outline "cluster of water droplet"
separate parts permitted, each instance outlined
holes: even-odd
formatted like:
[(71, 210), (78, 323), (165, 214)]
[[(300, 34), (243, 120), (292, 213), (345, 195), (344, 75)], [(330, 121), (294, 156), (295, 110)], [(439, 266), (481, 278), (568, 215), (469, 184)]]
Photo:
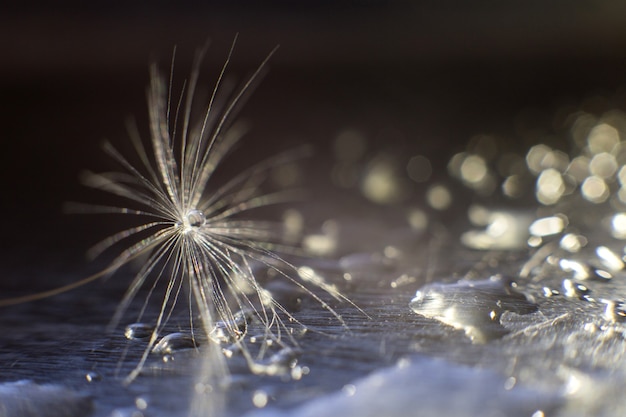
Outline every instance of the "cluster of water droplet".
[[(524, 153), (497, 153), (497, 143), (488, 136), (477, 137), (468, 146), (466, 151), (458, 153), (451, 158), (448, 167), (450, 174), (475, 191), (478, 196), (493, 197), (497, 194), (510, 202), (498, 207), (473, 204), (468, 210), (468, 219), (478, 228), (462, 234), (461, 241), (467, 247), (483, 250), (528, 250), (529, 256), (520, 273), (521, 277), (535, 283), (546, 282), (541, 295), (545, 297), (563, 296), (606, 306), (604, 318), (614, 323), (623, 321), (626, 317), (623, 301), (613, 299), (604, 284), (616, 279), (624, 279), (626, 248), (623, 242), (626, 238), (626, 114), (616, 110), (608, 110), (596, 115), (577, 110), (562, 118), (562, 128), (559, 133), (547, 134)], [(570, 143), (560, 149), (554, 143)], [(594, 295), (594, 288), (602, 289), (599, 296)], [(554, 286), (555, 277), (561, 281), (559, 287)], [(515, 201), (523, 202), (518, 205), (509, 203)], [(563, 140), (555, 140), (559, 134)]]

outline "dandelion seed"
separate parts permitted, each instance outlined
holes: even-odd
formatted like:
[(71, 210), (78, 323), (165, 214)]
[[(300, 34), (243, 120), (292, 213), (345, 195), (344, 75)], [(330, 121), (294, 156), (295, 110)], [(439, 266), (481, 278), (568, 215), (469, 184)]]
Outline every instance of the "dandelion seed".
[[(150, 285), (149, 298), (159, 281), (166, 283), (161, 307), (144, 353), (136, 367), (127, 378), (128, 383), (138, 376), (151, 351), (159, 350), (164, 340), (159, 338), (185, 287), (189, 293), (190, 302), (199, 310), (204, 335), (210, 343), (217, 344), (224, 340), (234, 343), (248, 363), (251, 371), (261, 373), (270, 368), (261, 362), (263, 353), (270, 346), (283, 348), (293, 341), (287, 323), (299, 323), (255, 278), (254, 267), (261, 265), (305, 291), (344, 324), (342, 318), (308, 287), (318, 287), (336, 298), (346, 300), (332, 284), (298, 277), (299, 270), (278, 255), (273, 249), (280, 249), (280, 224), (242, 219), (250, 210), (288, 201), (290, 196), (288, 192), (262, 193), (260, 185), (274, 167), (293, 160), (299, 152), (289, 152), (275, 156), (243, 171), (221, 186), (213, 184), (213, 173), (243, 134), (232, 122), (233, 114), (273, 53), (266, 58), (243, 86), (233, 94), (225, 106), (218, 107), (218, 93), (234, 47), (234, 41), (199, 123), (192, 123), (192, 109), (196, 104), (194, 98), (203, 50), (196, 57), (192, 71), (174, 110), (172, 93), (165, 79), (155, 66), (151, 66), (151, 83), (147, 93), (150, 124), (150, 146), (146, 148), (136, 134), (130, 136), (142, 165), (135, 166), (108, 143), (104, 149), (123, 167), (123, 173), (92, 174), (85, 181), (89, 186), (100, 189), (127, 200), (134, 207), (99, 207), (94, 211), (138, 216), (138, 225), (113, 235), (94, 247), (92, 254), (97, 255), (119, 245), (127, 245), (113, 261), (107, 272), (113, 272), (133, 259), (146, 254), (147, 260), (134, 278), (112, 321), (115, 326), (142, 287)], [(249, 323), (239, 319), (241, 311), (249, 312), (264, 328), (263, 338), (268, 341), (255, 357), (249, 351), (244, 337)], [(172, 65), (169, 83), (171, 87), (173, 70)], [(148, 297), (139, 318), (149, 301)], [(190, 338), (189, 346), (196, 346)]]

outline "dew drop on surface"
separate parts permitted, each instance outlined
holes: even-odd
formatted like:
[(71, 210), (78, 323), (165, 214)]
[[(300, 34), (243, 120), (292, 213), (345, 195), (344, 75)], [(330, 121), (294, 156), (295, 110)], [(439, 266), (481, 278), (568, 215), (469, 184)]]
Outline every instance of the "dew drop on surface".
[(564, 279), (562, 282), (562, 286), (565, 296), (575, 298), (582, 300), (590, 301), (589, 293), (590, 295), (591, 291), (589, 288), (582, 284), (574, 281), (570, 279)]
[(609, 321), (614, 323), (626, 321), (626, 305), (623, 301), (611, 300), (605, 300), (606, 306), (604, 313), (604, 317)]
[(213, 340), (220, 343), (233, 343), (238, 337), (242, 335), (246, 327), (250, 322), (253, 316), (253, 312), (250, 310), (241, 310), (234, 314), (233, 320), (227, 321), (218, 321), (215, 325), (209, 336)]
[(165, 355), (174, 353), (181, 350), (192, 349), (197, 347), (196, 341), (191, 335), (183, 333), (176, 332), (163, 337), (154, 347), (152, 350), (152, 353)]
[(265, 391), (261, 390), (256, 390), (253, 394), (252, 399), (253, 405), (258, 408), (263, 408), (267, 405), (268, 401), (268, 395)]
[(143, 397), (137, 397), (135, 400), (135, 406), (136, 406), (138, 410), (145, 410), (148, 408), (148, 404), (147, 400)]
[(560, 295), (560, 293), (558, 290), (552, 289), (548, 287), (543, 287), (543, 293), (545, 297), (551, 297)]
[(508, 311), (518, 314), (527, 314), (537, 311), (537, 306), (528, 300), (525, 295), (513, 289), (509, 281), (499, 276), (494, 276), (488, 279), (477, 281), (462, 280), (452, 284), (436, 283), (427, 284), (418, 290), (415, 296), (410, 302), (410, 306), (414, 312), (425, 317), (437, 320), (454, 328), (462, 330), (476, 343), (481, 343), (501, 337), (508, 332), (500, 323), (500, 318), (503, 312)]
[(102, 375), (94, 371), (90, 371), (85, 374), (85, 378), (87, 381), (88, 382), (94, 382), (102, 380)]
[(124, 333), (125, 337), (130, 340), (136, 340), (143, 339), (147, 338), (151, 336), (154, 330), (154, 326), (144, 323), (134, 323), (126, 326)]

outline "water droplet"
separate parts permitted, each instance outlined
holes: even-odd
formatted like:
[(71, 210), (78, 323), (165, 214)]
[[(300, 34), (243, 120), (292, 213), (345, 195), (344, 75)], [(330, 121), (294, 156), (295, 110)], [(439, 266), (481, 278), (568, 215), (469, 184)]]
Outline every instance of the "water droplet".
[(125, 337), (130, 340), (144, 339), (150, 337), (154, 330), (154, 326), (143, 323), (134, 323), (126, 326), (124, 333)]
[(626, 305), (623, 301), (611, 300), (605, 300), (606, 306), (604, 314), (604, 317), (608, 320), (612, 322), (622, 322), (626, 320)]
[(146, 410), (148, 406), (148, 402), (145, 398), (141, 397), (137, 397), (135, 400), (135, 405), (138, 410)]
[(98, 373), (94, 371), (90, 371), (85, 374), (85, 379), (86, 377), (87, 382), (94, 382), (102, 380), (102, 376)]
[(176, 332), (177, 333), (171, 333), (164, 337), (156, 344), (152, 350), (152, 353), (161, 354), (163, 355), (175, 353), (177, 351), (196, 348), (197, 346), (196, 340), (190, 335), (188, 334)]
[(287, 347), (286, 346), (265, 361), (258, 363), (252, 364), (251, 369), (255, 374), (270, 375), (285, 375), (290, 376), (291, 372), (290, 371), (297, 365), (297, 359), (300, 354), (298, 350)]
[(519, 314), (527, 314), (536, 311), (537, 306), (529, 301), (525, 295), (514, 290), (510, 281), (497, 275), (485, 280), (475, 281), (462, 280), (452, 284), (434, 283), (426, 285), (417, 291), (415, 298), (410, 302), (410, 306), (416, 313), (426, 317), (438, 320), (457, 329), (462, 329), (475, 343), (483, 343), (489, 340), (501, 337), (508, 332), (500, 323), (500, 318), (504, 310)]
[(187, 231), (204, 226), (206, 223), (206, 219), (202, 211), (195, 209), (190, 209), (186, 214), (184, 220), (184, 227), (185, 231)]
[(569, 279), (564, 279), (562, 282), (562, 286), (564, 291), (564, 295), (568, 297), (574, 297), (578, 298), (582, 300), (590, 301), (591, 299), (588, 295), (592, 292), (589, 288), (582, 284)]
[(560, 295), (560, 292), (558, 290), (552, 289), (548, 287), (543, 287), (543, 293), (545, 297), (549, 297), (556, 296)]
[(253, 316), (253, 311), (249, 310), (241, 310), (234, 314), (233, 319), (228, 321), (218, 321), (216, 324), (209, 337), (213, 340), (220, 343), (231, 343), (239, 339), (244, 333), (245, 329), (250, 322)]

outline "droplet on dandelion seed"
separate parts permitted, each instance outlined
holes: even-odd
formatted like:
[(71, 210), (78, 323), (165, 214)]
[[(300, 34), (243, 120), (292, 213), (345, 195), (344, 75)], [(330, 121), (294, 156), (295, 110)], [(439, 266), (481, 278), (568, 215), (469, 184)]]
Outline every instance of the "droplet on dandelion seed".
[(197, 345), (196, 340), (190, 335), (183, 333), (175, 332), (177, 333), (172, 333), (164, 337), (156, 344), (152, 350), (152, 353), (161, 354), (171, 354), (175, 352), (187, 349), (192, 349), (198, 346)]
[(189, 231), (193, 228), (200, 228), (206, 224), (206, 219), (202, 211), (195, 209), (190, 209), (186, 214), (184, 218), (184, 225), (185, 231)]

